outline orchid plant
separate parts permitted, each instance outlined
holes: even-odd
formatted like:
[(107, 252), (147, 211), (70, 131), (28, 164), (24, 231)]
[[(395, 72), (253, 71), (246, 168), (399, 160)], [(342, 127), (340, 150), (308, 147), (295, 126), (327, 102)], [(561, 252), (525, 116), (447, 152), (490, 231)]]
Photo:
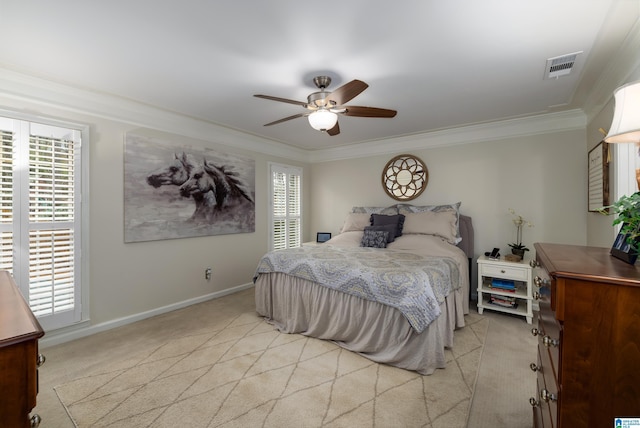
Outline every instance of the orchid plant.
[(516, 213), (514, 209), (510, 208), (509, 207), (509, 211), (513, 217), (512, 221), (516, 227), (516, 243), (507, 244), (514, 250), (518, 250), (523, 253), (530, 250), (526, 246), (522, 244), (522, 233), (523, 227), (533, 227), (533, 223), (525, 219), (520, 215)]

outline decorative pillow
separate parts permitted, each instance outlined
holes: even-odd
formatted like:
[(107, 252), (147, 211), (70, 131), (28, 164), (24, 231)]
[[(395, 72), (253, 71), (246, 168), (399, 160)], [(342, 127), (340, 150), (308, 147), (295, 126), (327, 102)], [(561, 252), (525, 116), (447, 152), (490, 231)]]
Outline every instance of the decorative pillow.
[(363, 247), (386, 248), (387, 244), (388, 231), (365, 230), (360, 246)]
[(394, 215), (398, 214), (398, 210), (395, 204), (394, 206), (386, 207), (353, 207), (352, 210), (353, 213), (381, 214), (386, 215)]
[(403, 229), (403, 233), (408, 234), (419, 234), (434, 235), (442, 237), (448, 242), (454, 245), (458, 242), (456, 236), (458, 231), (457, 224), (458, 218), (455, 211), (449, 210), (437, 212), (433, 211), (428, 211), (416, 213), (409, 213), (405, 214), (405, 220)]
[(396, 225), (392, 224), (386, 224), (388, 225), (369, 226), (365, 227), (364, 231), (370, 230), (381, 231), (385, 231), (388, 233), (387, 242), (388, 243), (395, 241)]
[(400, 214), (414, 213), (431, 211), (431, 212), (454, 211), (456, 214), (456, 221), (455, 226), (456, 230), (455, 237), (455, 244), (458, 244), (462, 239), (459, 230), (459, 219), (461, 202), (456, 202), (458, 203), (439, 205), (416, 206), (408, 204), (398, 204), (397, 207)]
[(352, 231), (363, 231), (365, 227), (370, 225), (370, 215), (366, 213), (349, 213), (346, 218), (342, 229), (341, 233)]
[(394, 238), (402, 236), (403, 228), (405, 217), (403, 214), (389, 215), (371, 214), (371, 225), (374, 226), (388, 225), (391, 224), (395, 225), (396, 229)]

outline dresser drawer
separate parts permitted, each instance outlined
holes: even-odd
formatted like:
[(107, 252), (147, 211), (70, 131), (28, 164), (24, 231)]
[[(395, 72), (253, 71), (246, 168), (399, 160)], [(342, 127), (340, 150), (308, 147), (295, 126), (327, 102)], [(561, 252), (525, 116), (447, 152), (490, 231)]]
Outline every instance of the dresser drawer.
[(488, 264), (482, 264), (479, 275), (482, 276), (486, 276), (524, 281), (528, 281), (528, 270), (526, 267), (520, 268), (516, 266), (512, 267), (502, 266), (496, 266)]
[(556, 319), (554, 313), (550, 308), (550, 304), (548, 299), (544, 297), (540, 299), (540, 310), (538, 314), (538, 332), (539, 348), (546, 351), (549, 356), (549, 368), (558, 383), (562, 385), (562, 371), (560, 365), (560, 352), (562, 336), (560, 325)]
[[(545, 419), (549, 421), (549, 415), (544, 415), (548, 417), (543, 417), (542, 411), (542, 407), (539, 405), (532, 405), (533, 413), (533, 428), (545, 428)], [(541, 388), (538, 380), (536, 391), (539, 391)], [(537, 400), (534, 397), (533, 400)]]
[(557, 427), (558, 406), (560, 398), (560, 391), (555, 374), (551, 369), (551, 361), (549, 351), (542, 346), (539, 346), (539, 359), (538, 386), (537, 399), (542, 410), (543, 415), (543, 419), (546, 419), (548, 413), (548, 420), (543, 421), (545, 426)]
[[(0, 312), (2, 320), (0, 324), (0, 390), (2, 394), (0, 401), (0, 426), (5, 427), (25, 428), (37, 425), (36, 421), (32, 424), (29, 418), (29, 414), (36, 404), (36, 397), (38, 390), (38, 376), (37, 367), (45, 360), (39, 358), (38, 349), (38, 339), (43, 336), (44, 332), (19, 291), (12, 278), (6, 271), (0, 271)], [(33, 418), (40, 419), (35, 414)]]

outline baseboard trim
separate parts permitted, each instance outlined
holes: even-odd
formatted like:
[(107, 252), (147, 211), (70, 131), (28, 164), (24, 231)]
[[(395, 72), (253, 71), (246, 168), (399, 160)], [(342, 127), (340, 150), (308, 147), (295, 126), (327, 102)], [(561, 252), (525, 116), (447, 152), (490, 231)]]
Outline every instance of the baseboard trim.
[(48, 332), (43, 339), (39, 340), (39, 347), (43, 349), (49, 347), (61, 344), (78, 339), (126, 325), (149, 318), (196, 304), (245, 290), (254, 286), (252, 282), (190, 299), (140, 313), (94, 325), (90, 325), (90, 321), (84, 321), (75, 326), (65, 328)]

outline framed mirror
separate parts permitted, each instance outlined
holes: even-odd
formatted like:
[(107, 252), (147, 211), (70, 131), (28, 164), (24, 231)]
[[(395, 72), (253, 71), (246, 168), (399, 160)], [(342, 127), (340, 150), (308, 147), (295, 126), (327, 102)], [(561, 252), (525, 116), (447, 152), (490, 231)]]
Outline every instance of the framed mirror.
[(418, 197), (426, 188), (428, 181), (428, 170), (425, 164), (419, 157), (407, 154), (403, 154), (395, 157), (388, 162), (384, 168), (382, 174), (382, 186), (386, 193), (395, 200), (404, 201), (412, 200)]

